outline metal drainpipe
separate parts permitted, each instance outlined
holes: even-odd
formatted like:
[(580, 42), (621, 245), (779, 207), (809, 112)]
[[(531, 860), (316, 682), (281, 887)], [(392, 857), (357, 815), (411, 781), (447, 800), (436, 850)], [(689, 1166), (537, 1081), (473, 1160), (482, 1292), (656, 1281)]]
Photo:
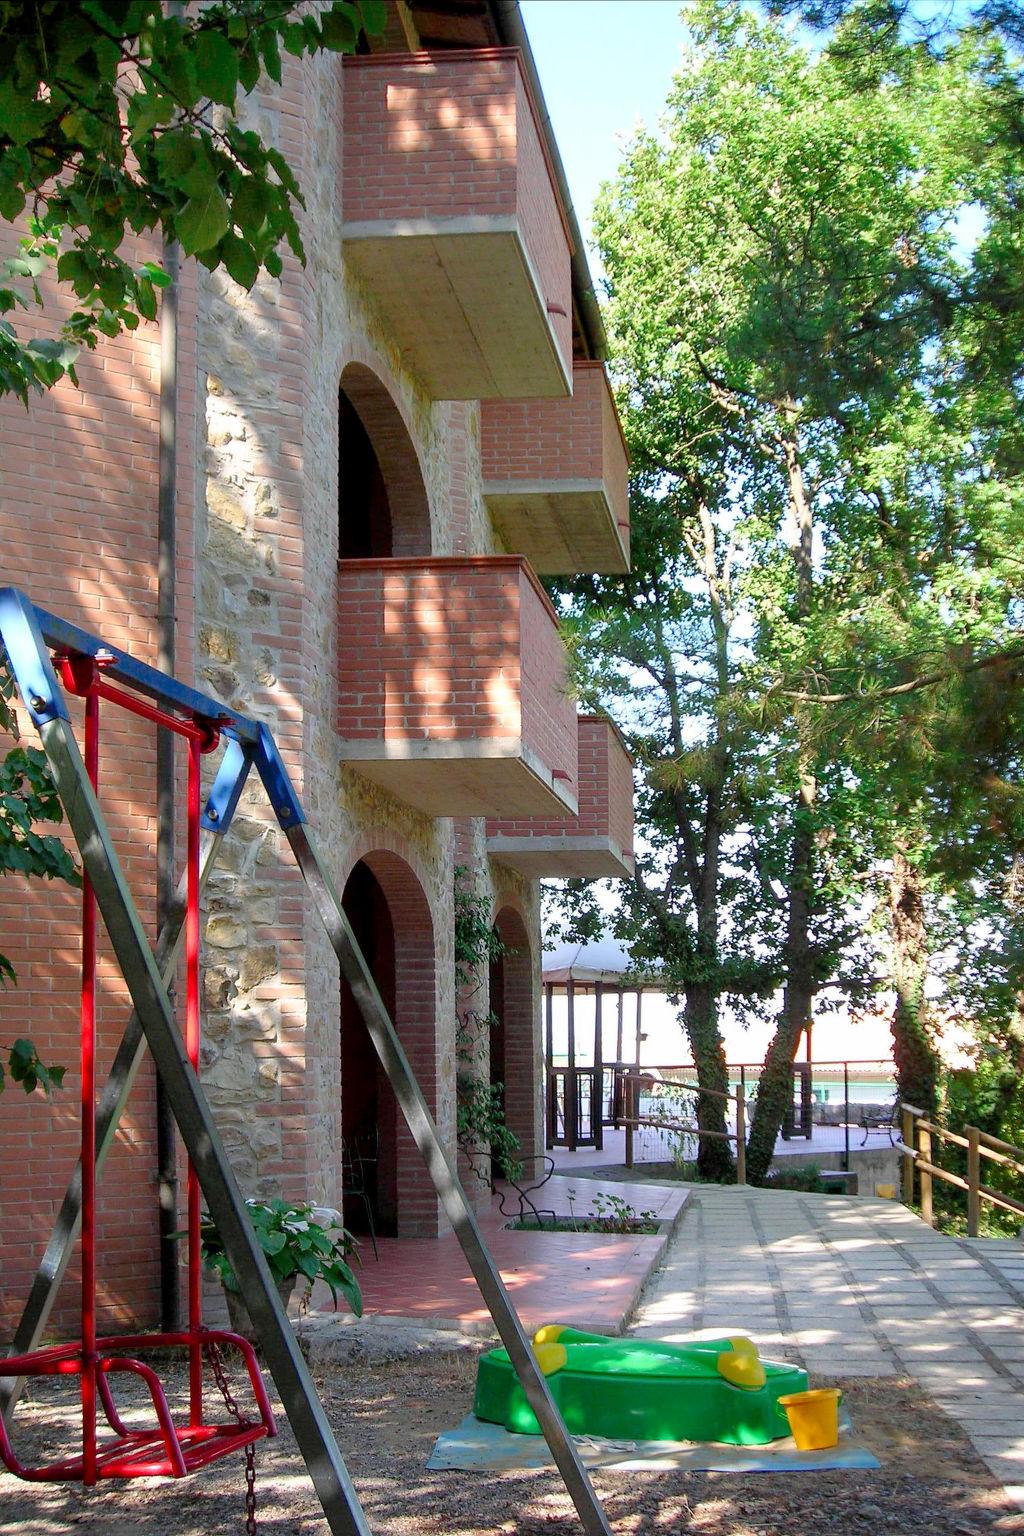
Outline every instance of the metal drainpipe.
[(491, 0), (491, 13), (502, 44), (521, 50), (527, 80), (534, 96), (572, 239), (572, 289), (592, 357), (602, 360), (607, 359), (607, 338), (570, 192), (519, 4), (519, 0)]
[[(176, 515), (178, 378), (177, 373), (177, 336), (180, 247), (175, 241), (163, 245), (163, 267), (170, 281), (162, 292), (159, 322), (160, 342), (160, 398), (158, 476), (158, 525), (157, 666), (173, 676), (176, 659)], [(175, 1119), (158, 1073), (155, 1104), (161, 1330), (178, 1331), (181, 1317), (179, 1250), (173, 1235), (178, 1229), (177, 1131)], [(157, 932), (164, 926), (175, 892), (175, 741), (171, 732), (158, 728), (156, 758), (157, 836)], [(187, 0), (164, 0), (169, 15), (184, 18)]]
[[(171, 282), (163, 289), (160, 316), (160, 389), (158, 525), (157, 666), (166, 673), (174, 674), (176, 654), (176, 590), (177, 340), (179, 248), (175, 241), (164, 246), (162, 262)], [(180, 1318), (180, 1285), (178, 1245), (173, 1236), (177, 1229), (177, 1153), (175, 1120), (159, 1074), (156, 1085), (156, 1123), (161, 1330), (177, 1332)], [(171, 732), (158, 728), (156, 766), (157, 812), (157, 928), (163, 928), (175, 890), (174, 851), (175, 805), (175, 741)]]

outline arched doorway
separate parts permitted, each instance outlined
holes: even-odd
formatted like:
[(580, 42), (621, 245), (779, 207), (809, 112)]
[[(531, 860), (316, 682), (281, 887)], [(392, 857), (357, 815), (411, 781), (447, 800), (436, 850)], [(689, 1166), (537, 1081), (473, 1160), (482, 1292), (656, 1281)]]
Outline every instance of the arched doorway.
[[(347, 983), (342, 979), (340, 1012), (342, 1133), (348, 1166), (355, 1164), (359, 1180), (347, 1177), (344, 1203), (346, 1224), (356, 1233), (368, 1229), (367, 1201), (378, 1235), (419, 1236), (438, 1233), (438, 1207), (433, 1186), (400, 1111)], [(359, 860), (351, 870), (341, 901), (383, 1000), (397, 1028), (430, 1110), (436, 1109), (437, 1066), (435, 1042), (434, 942), (431, 914), (423, 890), (409, 865), (394, 853), (378, 849)]]
[[(490, 1044), (490, 1078), (492, 1086), (501, 1085), (506, 1123), (517, 1137), (525, 1160), (537, 1151), (539, 1081), (538, 1076), (539, 1048), (534, 1015), (532, 959), (528, 933), (523, 919), (513, 907), (501, 908), (493, 926), (504, 950), (490, 965), (490, 1004), (493, 1020)], [(526, 1172), (532, 1174), (533, 1164), (527, 1161)]]
[(352, 363), (343, 370), (339, 387), (338, 420), (339, 473), (338, 478), (339, 559), (430, 555), (431, 543), (429, 504), (414, 444), (397, 406), (380, 378), (364, 364)]

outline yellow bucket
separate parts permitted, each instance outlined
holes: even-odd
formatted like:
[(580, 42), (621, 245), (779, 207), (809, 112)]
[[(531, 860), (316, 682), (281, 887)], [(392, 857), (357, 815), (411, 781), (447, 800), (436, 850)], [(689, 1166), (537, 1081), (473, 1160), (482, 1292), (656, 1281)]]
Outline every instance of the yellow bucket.
[(838, 1443), (838, 1406), (841, 1395), (840, 1388), (824, 1388), (781, 1396), (777, 1399), (779, 1407), (785, 1410), (793, 1437), (799, 1450), (821, 1450), (833, 1447)]

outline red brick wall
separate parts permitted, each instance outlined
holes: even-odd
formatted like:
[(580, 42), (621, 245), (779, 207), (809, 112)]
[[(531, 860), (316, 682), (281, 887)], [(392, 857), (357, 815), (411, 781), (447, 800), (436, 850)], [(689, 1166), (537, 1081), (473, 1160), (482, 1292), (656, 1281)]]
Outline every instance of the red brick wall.
[(515, 556), (416, 560), (362, 560), (341, 562), (338, 573), (339, 621), (338, 732), (345, 740), (445, 740), (519, 738), (551, 768), (568, 770), (575, 787), (576, 756), (572, 706), (565, 693), (565, 656), (553, 609), (523, 561)]
[(518, 169), (516, 150), (517, 118), (515, 54), (502, 49), (476, 53), (459, 51), (440, 56), (383, 54), (346, 59), (344, 73), (345, 157), (343, 207), (345, 221), (458, 218), (475, 215), (515, 215)]
[(557, 627), (557, 618), (546, 596), (527, 565), (522, 562), (520, 579), (522, 611), (521, 676), (524, 742), (557, 774), (575, 799), (578, 794), (578, 745), (574, 704), (569, 696), (567, 657)]
[[(23, 587), (37, 601), (150, 662), (155, 661), (159, 335), (156, 325), (143, 325), (134, 334), (107, 341), (79, 361), (80, 390), (65, 381), (24, 408), (11, 398), (0, 401), (0, 580)], [(29, 884), (10, 876), (0, 883), (0, 945), (17, 966), (19, 986), (0, 995), (1, 1041), (29, 1034), (45, 1058), (68, 1066), (64, 1087), (50, 1102), (9, 1089), (0, 1101), (0, 1185), (3, 1189), (4, 1238), (0, 1248), (0, 1338), (10, 1335), (78, 1153), (78, 989), (80, 896), (64, 887)], [(152, 1073), (147, 1065), (140, 1076), (100, 1184), (99, 1213), (101, 1326), (156, 1321), (158, 1300)], [(150, 924), (155, 904), (155, 732), (105, 705), (101, 749), (101, 799), (143, 920)], [(193, 415), (195, 403), (194, 269), (185, 264), (181, 281), (178, 649), (180, 674), (190, 675), (193, 632)], [(129, 1001), (101, 927), (98, 1022), (99, 1073), (104, 1078), (129, 1014)], [(77, 1262), (63, 1285), (51, 1326), (56, 1333), (78, 1329)], [(45, 311), (25, 318), (36, 334), (53, 334), (66, 301), (47, 285)], [(139, 244), (129, 253), (140, 260), (158, 253)], [(24, 719), (26, 745), (36, 744), (34, 732)]]
[(631, 760), (614, 725), (603, 716), (578, 716), (579, 770), (579, 817), (487, 819), (487, 837), (538, 837), (592, 836), (609, 837), (625, 851), (631, 851), (633, 842), (633, 792)]
[(534, 105), (516, 53), (517, 74), (516, 83), (518, 137), (517, 209), (526, 250), (533, 264), (566, 373), (572, 369), (572, 347), (571, 242), (539, 130)]
[(345, 222), (515, 217), (535, 272), (566, 369), (571, 366), (571, 282), (568, 234), (517, 51), (508, 48), (412, 55), (381, 54), (345, 59), (343, 207)]
[(605, 486), (610, 505), (624, 542), (627, 559), (629, 558), (630, 519), (628, 482), (629, 458), (615, 401), (602, 364), (583, 364), (582, 368), (601, 369), (601, 411)]
[(632, 853), (634, 845), (634, 790), (632, 761), (619, 733), (607, 721), (594, 717), (585, 717), (581, 724), (581, 733), (585, 722), (589, 731), (602, 726), (607, 735), (609, 833), (613, 841), (626, 853)]
[(573, 396), (566, 400), (488, 401), (481, 404), (481, 440), (482, 474), (485, 485), (513, 482), (557, 484), (562, 481), (601, 480), (621, 531), (628, 540), (628, 459), (615, 405), (602, 362), (576, 361), (573, 366)]

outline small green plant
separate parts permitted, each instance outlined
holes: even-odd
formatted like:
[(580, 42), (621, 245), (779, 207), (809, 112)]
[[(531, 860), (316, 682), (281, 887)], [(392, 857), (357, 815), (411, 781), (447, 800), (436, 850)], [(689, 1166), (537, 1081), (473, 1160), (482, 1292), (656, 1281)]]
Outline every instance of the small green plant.
[(655, 1234), (659, 1228), (657, 1212), (653, 1210), (637, 1210), (621, 1197), (598, 1190), (592, 1197), (592, 1213), (587, 1216), (577, 1216), (575, 1206), (578, 1196), (576, 1189), (568, 1189), (567, 1194), (570, 1217), (544, 1221), (538, 1215), (524, 1216), (510, 1223), (511, 1228), (518, 1230), (539, 1230), (596, 1234)]
[(39, 1088), (48, 1096), (53, 1089), (61, 1086), (66, 1068), (56, 1065), (44, 1066), (32, 1041), (23, 1037), (16, 1040), (9, 1048), (0, 1046), (0, 1051), (7, 1054), (7, 1069), (0, 1060), (0, 1093), (4, 1089), (7, 1076), (15, 1083), (20, 1083), (26, 1093), (30, 1094)]
[[(246, 1203), (257, 1238), (266, 1257), (274, 1280), (279, 1283), (301, 1277), (307, 1282), (307, 1295), (315, 1280), (323, 1280), (330, 1290), (337, 1308), (339, 1292), (344, 1295), (355, 1315), (361, 1317), (363, 1308), (361, 1290), (346, 1259), (356, 1256), (356, 1240), (340, 1222), (338, 1212), (306, 1203), (275, 1199), (265, 1202), (249, 1198)], [(218, 1275), (226, 1290), (239, 1294), (240, 1288), (218, 1231), (209, 1215), (204, 1215), (201, 1229), (203, 1265)]]
[(645, 1227), (657, 1223), (657, 1213), (652, 1210), (637, 1211), (623, 1197), (599, 1191), (594, 1194), (592, 1202), (596, 1220), (601, 1223), (599, 1230), (605, 1230), (626, 1233), (636, 1231), (638, 1223)]
[(769, 1189), (786, 1190), (810, 1193), (827, 1193), (827, 1186), (821, 1177), (820, 1165), (814, 1162), (795, 1168), (776, 1168), (770, 1171), (765, 1179), (763, 1187)]

